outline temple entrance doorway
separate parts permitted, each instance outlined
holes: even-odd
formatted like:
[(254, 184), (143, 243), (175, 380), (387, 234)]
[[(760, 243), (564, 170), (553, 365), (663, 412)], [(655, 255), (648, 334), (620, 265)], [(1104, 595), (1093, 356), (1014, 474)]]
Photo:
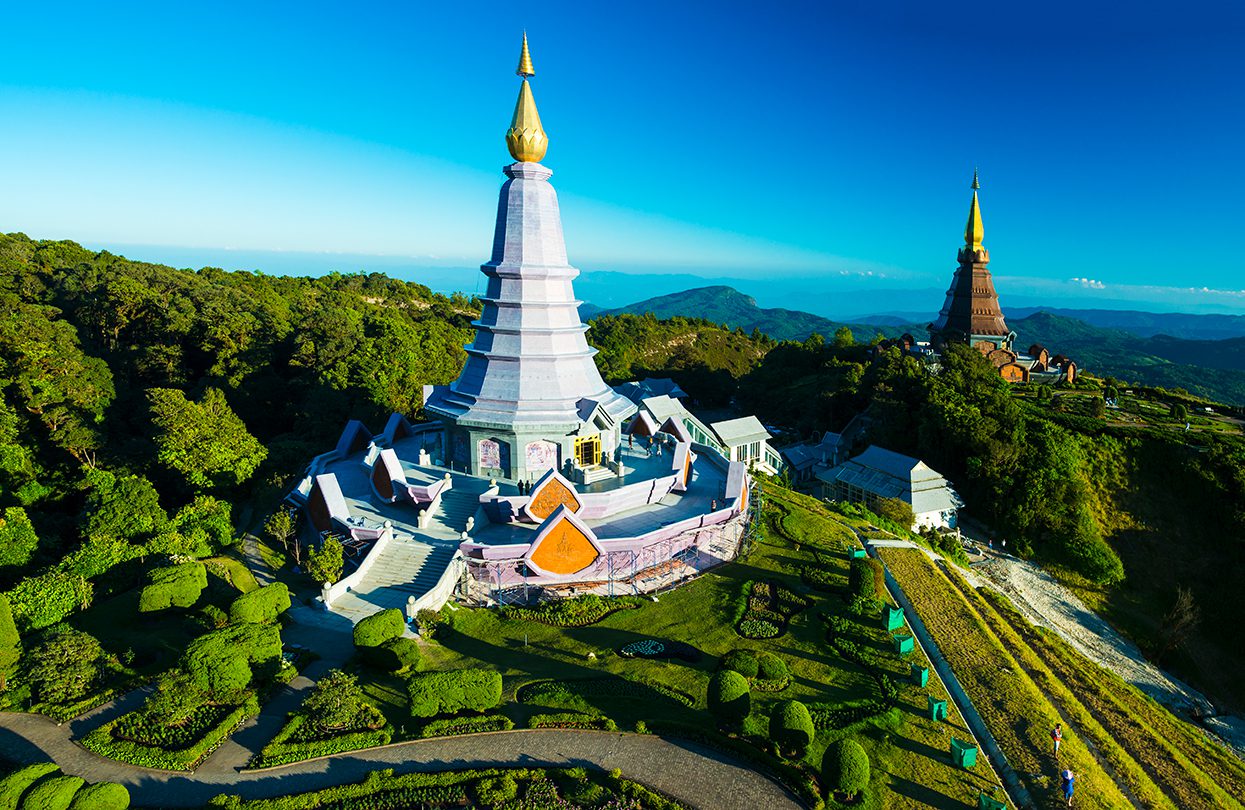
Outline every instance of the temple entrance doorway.
[(575, 458), (579, 466), (585, 468), (595, 466), (600, 463), (601, 443), (599, 435), (577, 438), (575, 442)]

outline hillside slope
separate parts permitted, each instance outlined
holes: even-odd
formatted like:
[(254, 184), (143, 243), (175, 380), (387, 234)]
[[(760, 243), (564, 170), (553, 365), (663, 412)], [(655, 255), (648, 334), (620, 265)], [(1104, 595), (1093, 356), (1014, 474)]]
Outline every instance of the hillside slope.
[(1017, 344), (1023, 348), (1038, 342), (1054, 352), (1071, 356), (1085, 369), (1102, 376), (1115, 376), (1124, 380), (1170, 388), (1181, 388), (1210, 399), (1238, 405), (1245, 404), (1245, 337), (1220, 340), (1187, 340), (1166, 336), (1140, 338), (1121, 330), (1097, 327), (1081, 321), (1046, 312), (1038, 312), (1025, 318), (1008, 320), (1009, 325), (1017, 334)]
[(1022, 319), (1039, 312), (1046, 312), (1057, 316), (1079, 320), (1096, 327), (1121, 330), (1138, 337), (1148, 338), (1158, 335), (1166, 335), (1187, 340), (1207, 340), (1214, 341), (1232, 338), (1245, 338), (1245, 315), (1216, 314), (1168, 313), (1157, 313), (1129, 310), (1077, 309), (1046, 307), (1020, 307), (1007, 309), (1008, 318)]
[(763, 308), (758, 306), (755, 299), (727, 286), (709, 286), (656, 297), (599, 314), (651, 314), (661, 319), (676, 317), (695, 317), (750, 331), (757, 329), (776, 340), (802, 340), (815, 332), (831, 338), (839, 328), (846, 326), (851, 329), (857, 341), (867, 342), (879, 333), (893, 338), (907, 330), (901, 326), (838, 322), (806, 312), (779, 308)]

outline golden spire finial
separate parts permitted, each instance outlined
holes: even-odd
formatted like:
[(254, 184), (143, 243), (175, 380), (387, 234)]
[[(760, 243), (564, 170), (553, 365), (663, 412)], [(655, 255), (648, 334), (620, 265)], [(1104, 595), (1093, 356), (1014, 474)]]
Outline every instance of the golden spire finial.
[(517, 69), (516, 74), (522, 77), (531, 77), (535, 75), (529, 51), (526, 33), (524, 30), (520, 61)]
[(526, 36), (524, 32), (520, 63), (516, 73), (523, 78), (511, 125), (506, 134), (506, 141), (510, 154), (517, 162), (539, 162), (545, 155), (548, 144), (548, 138), (543, 128), (527, 78), (534, 75)]
[(973, 192), (968, 219), (965, 232), (965, 245), (973, 251), (981, 250), (984, 230), (979, 207), (978, 191), (980, 187), (977, 170), (975, 168), (972, 186)]

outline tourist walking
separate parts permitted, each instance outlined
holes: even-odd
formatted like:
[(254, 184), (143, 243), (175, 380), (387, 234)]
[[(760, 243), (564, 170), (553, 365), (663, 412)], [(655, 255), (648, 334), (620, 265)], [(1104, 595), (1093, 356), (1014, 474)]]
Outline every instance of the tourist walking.
[(1075, 776), (1070, 769), (1065, 769), (1062, 773), (1062, 787), (1067, 806), (1071, 808), (1074, 791)]
[(1057, 723), (1051, 732), (1051, 737), (1053, 744), (1053, 753), (1056, 760), (1058, 757), (1063, 734), (1061, 723)]

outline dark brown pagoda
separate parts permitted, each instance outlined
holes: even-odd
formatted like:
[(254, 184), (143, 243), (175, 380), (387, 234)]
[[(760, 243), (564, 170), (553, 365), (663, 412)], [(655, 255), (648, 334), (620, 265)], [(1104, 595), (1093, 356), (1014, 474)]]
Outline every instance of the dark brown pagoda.
[(982, 245), (983, 230), (977, 191), (980, 187), (977, 175), (974, 171), (972, 200), (965, 232), (965, 244), (958, 252), (958, 267), (955, 272), (942, 309), (938, 317), (929, 327), (932, 346), (937, 349), (949, 342), (967, 343), (986, 353), (999, 349), (1010, 351), (1014, 336), (1006, 325), (988, 267), (989, 253)]

